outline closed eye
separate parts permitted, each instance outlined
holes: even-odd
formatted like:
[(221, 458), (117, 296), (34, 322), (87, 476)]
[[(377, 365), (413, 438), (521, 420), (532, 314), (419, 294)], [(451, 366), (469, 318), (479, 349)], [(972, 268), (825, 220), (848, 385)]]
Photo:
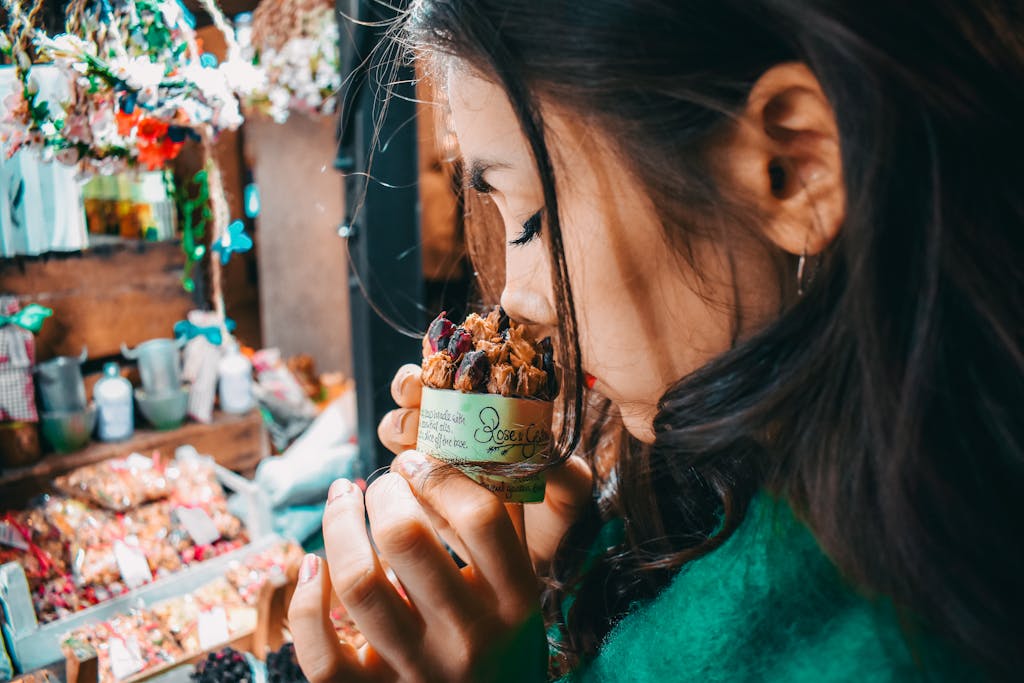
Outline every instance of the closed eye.
[(519, 236), (509, 242), (509, 246), (520, 246), (529, 243), (534, 237), (540, 233), (541, 229), (541, 211), (539, 210), (523, 223), (523, 229)]

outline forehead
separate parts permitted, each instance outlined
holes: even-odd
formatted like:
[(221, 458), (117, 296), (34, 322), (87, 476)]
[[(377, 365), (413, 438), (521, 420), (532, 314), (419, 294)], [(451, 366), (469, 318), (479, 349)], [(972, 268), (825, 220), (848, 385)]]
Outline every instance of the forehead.
[(469, 161), (475, 160), (528, 170), (532, 165), (528, 147), (511, 104), (504, 90), (499, 86), (458, 63), (453, 61), (447, 68), (446, 79), (448, 102), (462, 154)]

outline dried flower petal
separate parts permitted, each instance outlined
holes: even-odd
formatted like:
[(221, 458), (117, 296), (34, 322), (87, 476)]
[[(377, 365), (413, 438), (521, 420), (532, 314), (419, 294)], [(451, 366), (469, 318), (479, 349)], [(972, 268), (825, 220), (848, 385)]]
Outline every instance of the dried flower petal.
[(518, 373), (516, 389), (517, 394), (524, 397), (538, 397), (546, 387), (547, 379), (547, 375), (544, 371), (529, 365), (523, 365), (518, 369)]
[(462, 326), (471, 333), (475, 342), (486, 340), (491, 340), (494, 335), (494, 328), (487, 323), (487, 321), (476, 313), (472, 313), (466, 319)]
[(503, 307), (497, 306), (488, 314), (487, 319), (488, 324), (495, 329), (497, 334), (501, 334), (510, 327), (510, 320)]
[(479, 391), (485, 387), (490, 377), (490, 365), (485, 353), (481, 351), (473, 351), (466, 353), (455, 375), (454, 387), (463, 392)]
[(508, 363), (509, 355), (508, 348), (506, 344), (502, 342), (497, 343), (490, 341), (483, 340), (476, 343), (476, 350), (482, 351), (486, 353), (488, 358), (492, 365), (503, 363)]
[(509, 329), (507, 335), (507, 343), (509, 347), (511, 362), (517, 369), (527, 365), (531, 365), (536, 354), (534, 347), (524, 335), (524, 327), (521, 325), (512, 325)]
[(507, 364), (492, 365), (490, 377), (487, 388), (488, 393), (497, 394), (508, 396), (514, 393), (517, 377), (515, 369), (511, 365)]
[(422, 383), (426, 386), (437, 389), (452, 389), (455, 366), (447, 352), (443, 351), (432, 355), (424, 362), (421, 377)]

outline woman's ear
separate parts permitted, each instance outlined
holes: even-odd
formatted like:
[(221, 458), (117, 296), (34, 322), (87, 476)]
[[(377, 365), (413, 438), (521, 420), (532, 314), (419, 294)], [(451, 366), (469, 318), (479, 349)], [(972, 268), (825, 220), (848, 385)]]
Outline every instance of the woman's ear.
[(834, 113), (814, 74), (803, 63), (786, 63), (770, 68), (754, 84), (745, 107), (718, 160), (741, 196), (753, 200), (766, 219), (766, 236), (781, 249), (793, 254), (816, 254), (825, 249), (837, 235), (845, 216), (846, 194), (843, 180), (838, 131)]

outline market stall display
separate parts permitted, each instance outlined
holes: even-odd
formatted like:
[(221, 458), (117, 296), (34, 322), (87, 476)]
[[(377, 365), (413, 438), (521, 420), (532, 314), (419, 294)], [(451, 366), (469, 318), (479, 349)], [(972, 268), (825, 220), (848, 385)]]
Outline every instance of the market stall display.
[(184, 453), (165, 463), (156, 452), (148, 457), (137, 453), (83, 467), (55, 480), (57, 493), (44, 497), (33, 509), (7, 513), (0, 523), (0, 560), (18, 562), (23, 568), (32, 593), (37, 618), (44, 624), (123, 594), (134, 588), (178, 571), (187, 566), (237, 549), (246, 543), (246, 532), (240, 520), (228, 511), (226, 497), (210, 460)]
[(91, 650), (95, 652), (99, 661), (99, 683), (115, 683), (129, 677), (179, 660), (184, 653), (179, 644), (160, 623), (155, 614), (149, 610), (139, 609), (129, 614), (119, 615), (107, 621), (101, 621), (78, 629), (68, 634), (62, 643), (65, 648), (82, 652)]

